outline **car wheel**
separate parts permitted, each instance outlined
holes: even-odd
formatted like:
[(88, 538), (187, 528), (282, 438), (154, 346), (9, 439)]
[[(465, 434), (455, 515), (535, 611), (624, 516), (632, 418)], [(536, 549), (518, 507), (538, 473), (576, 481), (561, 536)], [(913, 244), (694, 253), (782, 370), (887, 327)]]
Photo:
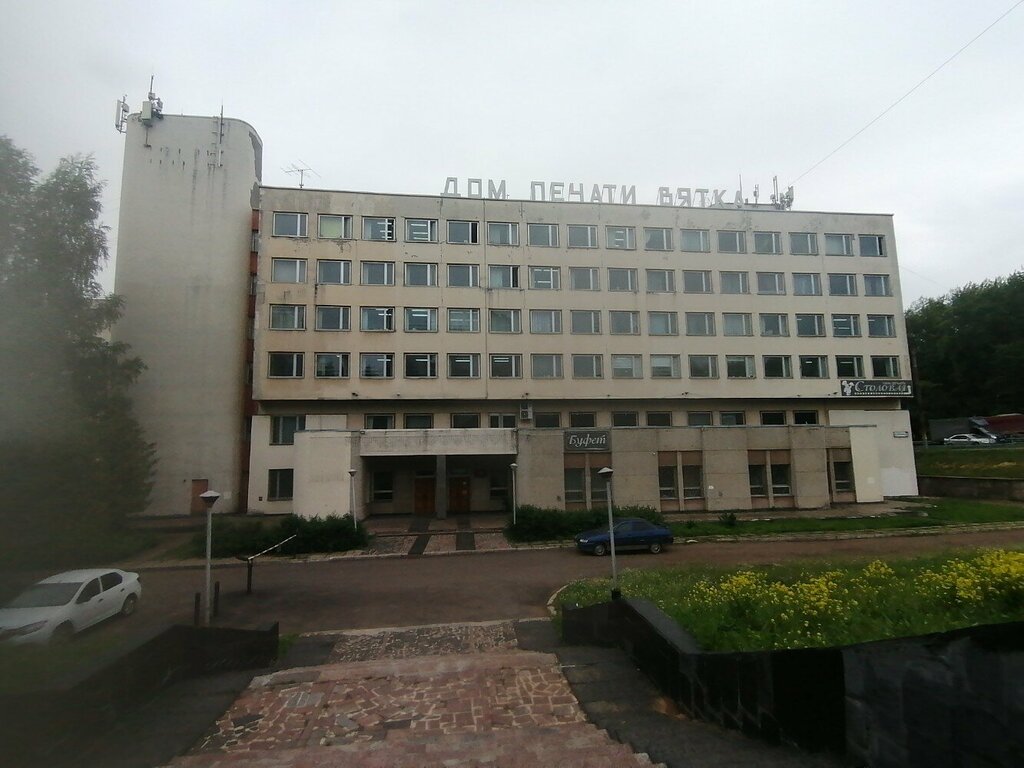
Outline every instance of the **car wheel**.
[(134, 595), (128, 595), (125, 599), (120, 612), (120, 615), (125, 617), (130, 616), (136, 611), (137, 605), (137, 597)]
[(65, 622), (54, 629), (50, 639), (52, 643), (61, 644), (69, 642), (74, 637), (74, 628), (70, 623)]
[(599, 544), (595, 545), (593, 552), (595, 556), (602, 556), (606, 554), (607, 550), (604, 544)]
[(653, 554), (658, 554), (662, 551), (663, 547), (661, 543), (655, 542), (650, 544), (649, 551)]

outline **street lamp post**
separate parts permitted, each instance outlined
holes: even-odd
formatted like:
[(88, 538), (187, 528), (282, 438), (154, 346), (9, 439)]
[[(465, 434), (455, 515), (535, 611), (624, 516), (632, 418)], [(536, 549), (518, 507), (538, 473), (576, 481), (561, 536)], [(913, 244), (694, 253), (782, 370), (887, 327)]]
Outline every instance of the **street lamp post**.
[(357, 469), (349, 469), (348, 472), (350, 479), (350, 487), (349, 491), (350, 503), (350, 513), (352, 517), (354, 531), (358, 531), (355, 503), (355, 477), (357, 473)]
[(615, 471), (609, 467), (605, 467), (598, 471), (598, 475), (604, 478), (606, 485), (606, 491), (608, 515), (608, 522), (612, 577), (611, 584), (611, 596), (613, 600), (618, 600), (621, 596), (617, 574), (616, 550), (614, 530), (613, 511), (612, 477)]
[(205, 626), (209, 626), (211, 622), (212, 606), (211, 579), (212, 541), (212, 509), (221, 494), (212, 490), (208, 490), (199, 495), (206, 507), (206, 547), (205, 570)]
[(518, 467), (518, 464), (513, 462), (509, 465), (512, 473), (512, 490), (513, 512), (513, 526), (516, 526), (517, 516), (517, 496), (516, 479)]

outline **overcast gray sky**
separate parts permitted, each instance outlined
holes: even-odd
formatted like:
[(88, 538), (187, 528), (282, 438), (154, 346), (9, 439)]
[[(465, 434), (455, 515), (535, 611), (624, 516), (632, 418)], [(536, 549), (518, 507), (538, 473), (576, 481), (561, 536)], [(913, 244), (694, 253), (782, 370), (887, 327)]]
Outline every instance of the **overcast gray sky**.
[[(638, 203), (654, 203), (658, 186), (737, 189), (740, 174), (747, 197), (759, 183), (764, 201), (775, 174), (786, 187), (905, 93), (1019, 0), (813, 1), (604, 2), (597, 0), (362, 2), (189, 2), (6, 0), (0, 40), (0, 132), (31, 153), (44, 171), (67, 153), (93, 153), (108, 184), (103, 218), (116, 232), (123, 140), (113, 129), (114, 101), (126, 93), (133, 112), (145, 97), (151, 73), (167, 113), (223, 114), (252, 123), (264, 141), (264, 183), (298, 185), (283, 169), (303, 162), (317, 172), (306, 185), (339, 189), (439, 194), (447, 176), (505, 179), (512, 197), (529, 197), (530, 180), (636, 185)], [(1021, 5), (861, 136), (795, 184), (795, 209), (894, 213), (905, 304), (975, 281), (1009, 274), (1024, 267), (1024, 10)]]

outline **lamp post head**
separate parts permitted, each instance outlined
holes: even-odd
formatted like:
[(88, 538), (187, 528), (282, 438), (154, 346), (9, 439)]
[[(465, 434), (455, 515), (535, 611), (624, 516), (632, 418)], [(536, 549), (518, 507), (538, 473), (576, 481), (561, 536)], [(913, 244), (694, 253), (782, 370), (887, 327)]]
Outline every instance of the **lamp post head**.
[(355, 474), (356, 475), (358, 470), (354, 469), (349, 469), (348, 472), (349, 476), (354, 478)]
[(611, 479), (615, 471), (610, 467), (605, 467), (601, 469), (596, 473), (607, 481)]
[(516, 463), (512, 463), (510, 464), (510, 468), (514, 473), (518, 468), (518, 464)]
[(212, 507), (217, 500), (221, 497), (220, 493), (213, 490), (209, 490), (199, 495), (208, 508)]

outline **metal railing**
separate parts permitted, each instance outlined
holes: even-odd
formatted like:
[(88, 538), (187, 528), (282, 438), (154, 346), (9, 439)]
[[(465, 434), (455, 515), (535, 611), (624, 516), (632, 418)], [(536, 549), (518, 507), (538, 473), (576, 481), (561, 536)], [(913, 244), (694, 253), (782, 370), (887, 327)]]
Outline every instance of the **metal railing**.
[(284, 544), (293, 539), (298, 535), (294, 534), (256, 554), (244, 557), (239, 556), (238, 559), (246, 561), (247, 567), (247, 580), (246, 595), (252, 595), (252, 578), (254, 561), (259, 557), (278, 549)]

